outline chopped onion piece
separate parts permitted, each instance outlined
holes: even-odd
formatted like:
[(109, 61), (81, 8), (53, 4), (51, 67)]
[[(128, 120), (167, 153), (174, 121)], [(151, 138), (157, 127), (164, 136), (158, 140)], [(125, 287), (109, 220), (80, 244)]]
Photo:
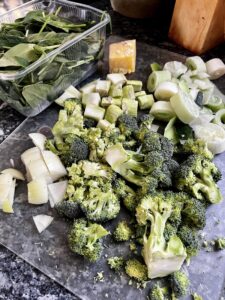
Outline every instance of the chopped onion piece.
[(27, 170), (29, 175), (30, 175), (31, 180), (35, 180), (41, 178), (46, 179), (44, 180), (48, 183), (52, 183), (54, 180), (48, 169), (47, 165), (46, 165), (44, 160), (42, 158), (34, 161), (31, 161), (27, 166)]
[(13, 168), (7, 168), (9, 169), (5, 169), (2, 171), (0, 173), (4, 174), (8, 174), (12, 175), (12, 177), (18, 180), (20, 180), (24, 181), (25, 179), (23, 175), (20, 171)]
[(56, 183), (49, 184), (48, 186), (49, 196), (50, 206), (53, 208), (55, 205), (63, 200), (67, 189), (68, 182), (66, 179), (65, 181), (61, 181)]
[(12, 175), (8, 174), (0, 174), (0, 208), (1, 210), (4, 201), (8, 198), (13, 181), (13, 179)]
[(31, 148), (27, 150), (21, 155), (21, 159), (25, 166), (27, 167), (28, 164), (33, 161), (37, 160), (42, 159), (41, 153), (38, 147), (34, 147), (32, 148)]
[(29, 183), (28, 182), (27, 188), (28, 186), (28, 202), (31, 204), (40, 205), (48, 202), (48, 188), (45, 179), (41, 178), (41, 179), (34, 180)]
[(33, 220), (39, 233), (43, 232), (46, 228), (50, 225), (54, 218), (50, 216), (41, 214), (39, 215), (33, 216)]
[(13, 209), (12, 204), (8, 198), (4, 200), (2, 206), (2, 211), (6, 213), (14, 213)]
[(46, 136), (40, 133), (30, 133), (29, 136), (36, 147), (37, 147), (41, 150), (44, 150), (45, 148), (45, 143), (47, 139)]
[(49, 172), (52, 179), (55, 181), (68, 174), (67, 173), (67, 172), (59, 157), (57, 155), (50, 151), (43, 151), (42, 154), (42, 156)]

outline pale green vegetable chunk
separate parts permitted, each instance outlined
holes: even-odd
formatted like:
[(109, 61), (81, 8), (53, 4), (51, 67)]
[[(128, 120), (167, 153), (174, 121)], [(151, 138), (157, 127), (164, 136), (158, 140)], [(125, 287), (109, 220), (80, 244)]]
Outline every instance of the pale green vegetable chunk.
[(101, 100), (100, 94), (95, 92), (93, 93), (91, 93), (83, 94), (82, 99), (82, 104), (85, 106), (91, 104), (95, 105), (99, 105)]
[(158, 101), (153, 104), (151, 109), (150, 112), (154, 117), (157, 120), (168, 122), (171, 118), (175, 117), (176, 115), (170, 103), (171, 102), (165, 101)]
[(105, 113), (105, 109), (96, 105), (90, 104), (88, 105), (87, 105), (84, 112), (84, 116), (88, 118), (94, 119), (94, 120), (98, 121), (104, 118)]
[(108, 80), (98, 80), (96, 86), (95, 91), (99, 93), (102, 97), (105, 96), (107, 96), (108, 95), (111, 84), (112, 83)]
[(139, 108), (142, 110), (143, 109), (150, 109), (152, 106), (154, 102), (154, 99), (153, 95), (141, 95), (143, 96), (139, 96), (138, 99)]
[(122, 90), (123, 90), (123, 98), (128, 98), (132, 100), (135, 100), (135, 96), (134, 89), (132, 85), (127, 85), (125, 86), (124, 86)]
[(191, 99), (189, 95), (180, 91), (179, 93), (171, 97), (170, 102), (172, 107), (174, 111), (177, 116), (183, 123), (188, 124), (190, 123), (197, 118), (198, 118), (199, 114), (199, 106)]
[(197, 56), (191, 56), (193, 57), (188, 57), (186, 60), (186, 64), (189, 69), (193, 70), (197, 70), (199, 72), (207, 72), (206, 68), (206, 64), (205, 63), (202, 59), (201, 57)]
[(109, 106), (106, 111), (105, 118), (108, 122), (113, 123), (115, 123), (117, 120), (119, 116), (123, 114), (123, 111), (117, 106), (112, 104), (112, 105)]
[(138, 107), (138, 102), (130, 99), (124, 98), (122, 100), (122, 109), (124, 113), (132, 116), (137, 117)]
[(169, 81), (165, 81), (160, 83), (159, 84), (156, 89), (154, 95), (156, 99), (161, 100), (165, 100), (169, 101), (170, 97), (178, 93), (178, 87), (176, 83)]
[(147, 88), (149, 92), (154, 92), (157, 86), (162, 82), (166, 81), (171, 80), (171, 73), (169, 71), (165, 70), (163, 71), (154, 71), (149, 75), (147, 83)]
[(138, 80), (128, 80), (126, 84), (128, 85), (132, 85), (135, 92), (137, 92), (141, 91), (142, 87), (143, 86), (142, 81)]

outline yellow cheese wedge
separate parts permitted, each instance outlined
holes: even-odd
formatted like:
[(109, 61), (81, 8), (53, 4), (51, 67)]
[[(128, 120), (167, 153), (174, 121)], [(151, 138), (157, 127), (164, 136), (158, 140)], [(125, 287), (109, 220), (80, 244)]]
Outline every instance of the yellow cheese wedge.
[(121, 73), (125, 74), (135, 72), (136, 58), (136, 40), (127, 40), (122, 42), (114, 43), (110, 44), (109, 49), (109, 69), (110, 73)]

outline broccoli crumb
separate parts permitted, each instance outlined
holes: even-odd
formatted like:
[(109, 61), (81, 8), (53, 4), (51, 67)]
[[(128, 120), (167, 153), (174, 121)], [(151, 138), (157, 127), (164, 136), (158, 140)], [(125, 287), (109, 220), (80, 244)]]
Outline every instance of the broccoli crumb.
[(124, 261), (123, 257), (119, 257), (115, 256), (116, 257), (112, 257), (107, 260), (107, 262), (110, 268), (111, 269), (117, 272), (121, 271), (123, 267), (125, 262)]
[(115, 240), (119, 242), (126, 241), (128, 241), (131, 237), (133, 235), (133, 231), (130, 227), (126, 221), (120, 221), (117, 225), (117, 226), (113, 234)]
[(219, 238), (215, 240), (214, 243), (216, 250), (224, 250), (225, 248), (225, 238)]
[(203, 298), (199, 295), (197, 293), (193, 293), (195, 294), (192, 294), (192, 299), (195, 300), (203, 300)]
[(136, 254), (137, 254), (137, 248), (136, 244), (132, 241), (131, 241), (129, 246), (130, 250)]
[(94, 277), (94, 281), (95, 283), (100, 282), (104, 282), (105, 278), (104, 280), (104, 271), (100, 271), (102, 272), (98, 272), (96, 276)]

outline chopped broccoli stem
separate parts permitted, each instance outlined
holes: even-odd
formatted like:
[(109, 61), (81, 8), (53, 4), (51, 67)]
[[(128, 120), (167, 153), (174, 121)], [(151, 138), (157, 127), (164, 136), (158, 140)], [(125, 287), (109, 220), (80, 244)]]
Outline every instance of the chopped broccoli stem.
[(124, 113), (130, 115), (134, 117), (137, 117), (138, 107), (138, 102), (134, 100), (127, 98), (123, 98), (122, 101), (122, 109)]
[(125, 85), (122, 90), (123, 90), (123, 98), (127, 98), (131, 100), (135, 100), (135, 98), (134, 87), (131, 85)]
[(113, 104), (112, 104), (107, 108), (105, 118), (108, 122), (112, 123), (116, 123), (116, 122), (119, 117), (119, 116), (123, 114), (123, 111), (117, 106)]

